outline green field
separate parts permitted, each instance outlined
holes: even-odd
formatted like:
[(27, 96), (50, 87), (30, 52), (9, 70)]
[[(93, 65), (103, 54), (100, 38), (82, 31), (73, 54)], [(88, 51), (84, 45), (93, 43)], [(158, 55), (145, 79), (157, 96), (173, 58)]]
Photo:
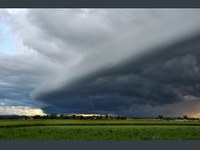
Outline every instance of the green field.
[(72, 140), (76, 141), (81, 140), (200, 140), (200, 122), (186, 121), (187, 122), (179, 121), (151, 120), (0, 120), (0, 140), (54, 140)]

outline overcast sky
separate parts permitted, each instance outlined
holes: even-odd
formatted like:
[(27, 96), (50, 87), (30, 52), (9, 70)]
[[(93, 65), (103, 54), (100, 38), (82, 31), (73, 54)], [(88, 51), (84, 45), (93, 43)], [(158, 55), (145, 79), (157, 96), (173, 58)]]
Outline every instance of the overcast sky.
[(58, 113), (105, 113), (121, 115), (142, 116), (148, 117), (161, 115), (168, 116), (181, 116), (186, 115), (196, 117), (200, 117), (200, 58), (200, 9), (0, 9), (0, 114), (23, 114), (28, 115)]

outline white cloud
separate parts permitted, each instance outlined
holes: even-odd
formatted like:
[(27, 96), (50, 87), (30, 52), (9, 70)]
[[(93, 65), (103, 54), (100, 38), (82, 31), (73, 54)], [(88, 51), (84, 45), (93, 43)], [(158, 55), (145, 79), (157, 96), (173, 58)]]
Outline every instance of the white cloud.
[(40, 116), (47, 115), (40, 109), (27, 107), (19, 106), (0, 106), (0, 114), (3, 115), (24, 115), (29, 116), (40, 115)]

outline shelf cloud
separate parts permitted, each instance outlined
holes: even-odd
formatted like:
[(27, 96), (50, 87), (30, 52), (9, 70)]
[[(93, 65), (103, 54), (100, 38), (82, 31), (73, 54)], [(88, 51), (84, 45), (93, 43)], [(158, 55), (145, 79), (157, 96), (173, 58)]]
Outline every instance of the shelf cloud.
[[(198, 111), (199, 102), (200, 79), (199, 75), (200, 71), (199, 59), (200, 55), (199, 51), (200, 47), (200, 10), (196, 9), (29, 9), (12, 13), (5, 10), (0, 12), (0, 16), (5, 16), (6, 19), (0, 21), (1, 24), (9, 25), (9, 31), (8, 35), (16, 37), (17, 40), (13, 42), (15, 47), (13, 54), (8, 54), (3, 50), (0, 51), (0, 69), (2, 70), (0, 76), (0, 99), (8, 99), (13, 103), (23, 104), (40, 108), (46, 113), (112, 113), (120, 115), (151, 116), (155, 116), (159, 114), (168, 115), (180, 115), (184, 114), (195, 115)], [(4, 40), (10, 40), (3, 36)]]

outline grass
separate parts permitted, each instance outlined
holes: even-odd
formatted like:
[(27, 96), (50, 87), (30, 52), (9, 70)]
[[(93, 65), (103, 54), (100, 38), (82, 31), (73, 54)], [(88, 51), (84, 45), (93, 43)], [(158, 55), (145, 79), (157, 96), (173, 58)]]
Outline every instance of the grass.
[(7, 126), (34, 126), (57, 125), (79, 125), (181, 125), (186, 126), (184, 125), (193, 126), (200, 126), (200, 122), (188, 121), (175, 121), (171, 120), (169, 121), (165, 120), (151, 119), (145, 119), (127, 120), (74, 120), (58, 119), (52, 120), (54, 119), (42, 119), (40, 120), (0, 120), (0, 127)]
[(32, 140), (36, 141), (45, 140), (72, 140), (76, 141), (83, 140), (200, 140), (200, 122), (180, 122), (174, 121), (152, 120), (0, 120), (0, 140)]

